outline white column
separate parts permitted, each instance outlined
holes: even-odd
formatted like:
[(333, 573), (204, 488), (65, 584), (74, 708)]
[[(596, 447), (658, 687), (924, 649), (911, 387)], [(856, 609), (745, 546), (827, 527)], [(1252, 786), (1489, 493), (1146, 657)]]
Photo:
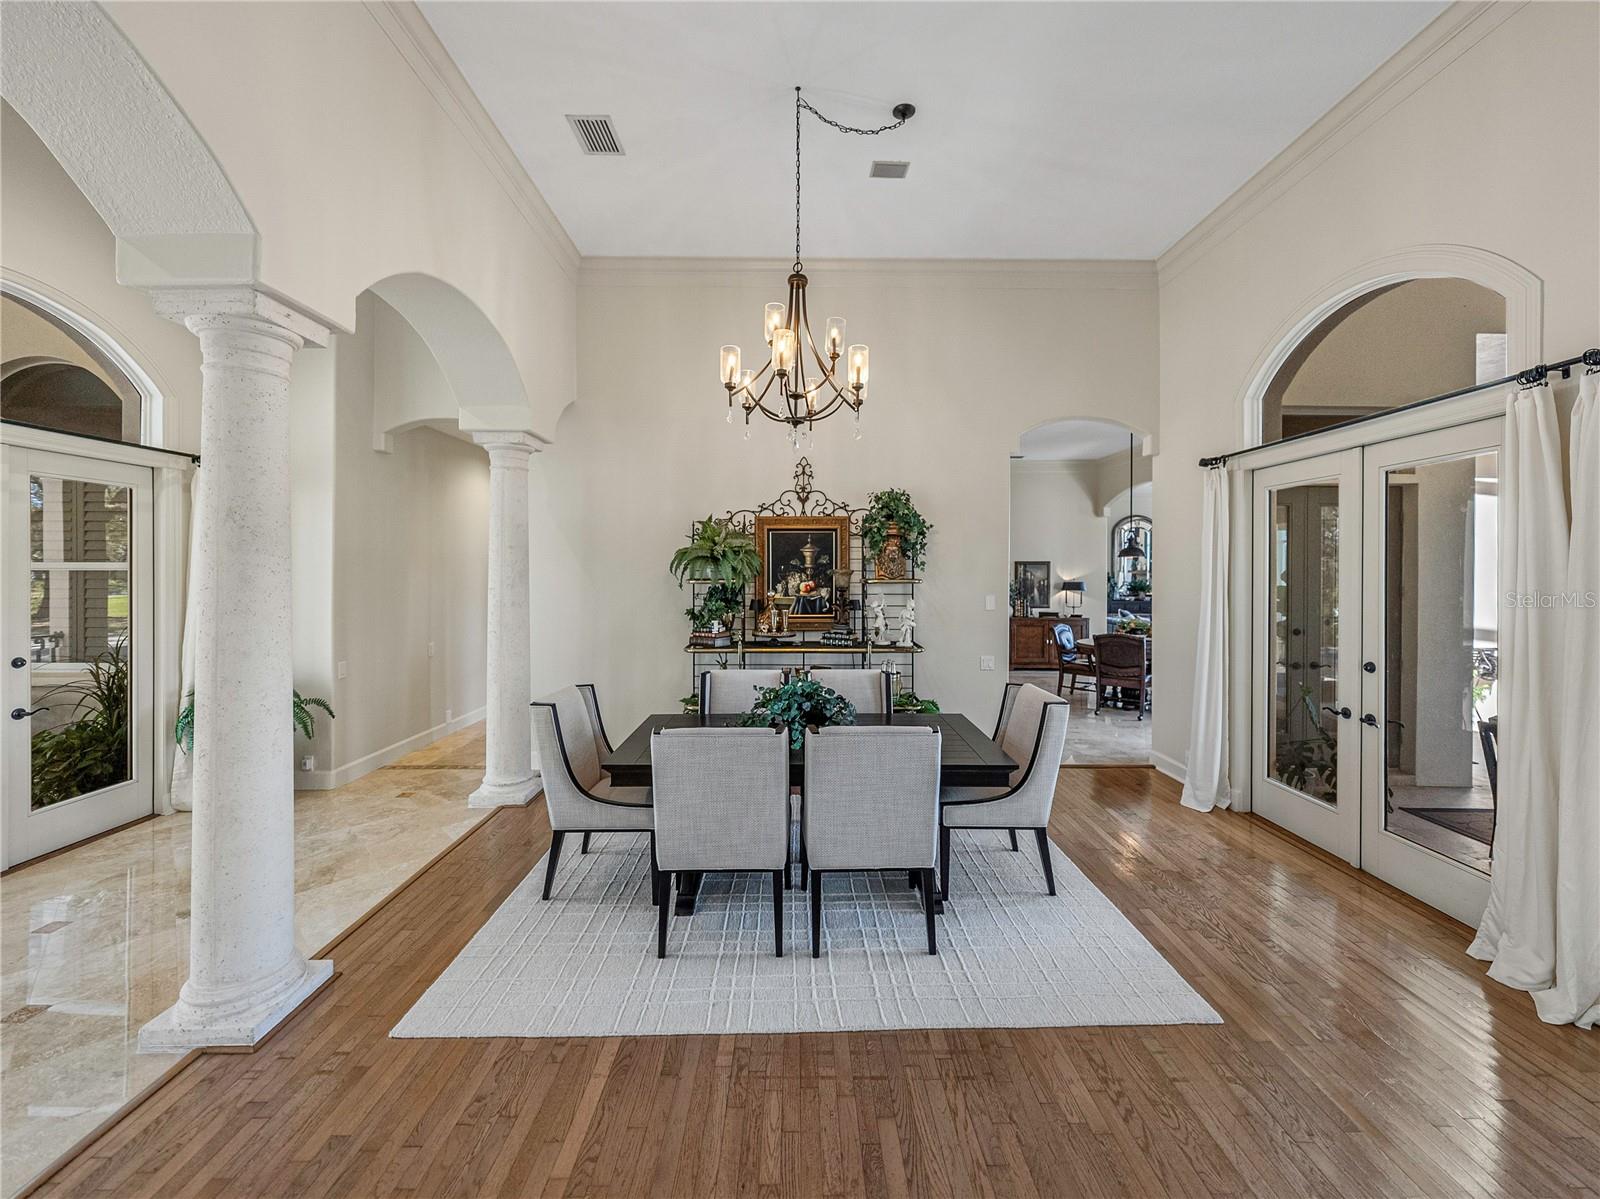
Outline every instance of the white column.
[(200, 340), (203, 372), (201, 450), (207, 509), (191, 566), (191, 585), (196, 588), (194, 805), (191, 858), (190, 972), (175, 1005), (140, 1030), (141, 1051), (169, 1052), (204, 1046), (251, 1045), (258, 1041), (332, 975), (331, 961), (309, 962), (296, 948), (294, 922), (294, 807), (290, 701), (292, 692), (288, 383), (293, 354), (308, 340), (322, 341), (327, 331), (286, 306), (247, 287), (155, 291), (157, 310), (185, 324)]
[(529, 463), (537, 443), (527, 432), (474, 432), (474, 441), (487, 449), (490, 460), (490, 490), (487, 634), (486, 772), (481, 786), (469, 797), (469, 807), (484, 807), (526, 804), (539, 789), (539, 777), (533, 765), (530, 702), (532, 698), (529, 551)]

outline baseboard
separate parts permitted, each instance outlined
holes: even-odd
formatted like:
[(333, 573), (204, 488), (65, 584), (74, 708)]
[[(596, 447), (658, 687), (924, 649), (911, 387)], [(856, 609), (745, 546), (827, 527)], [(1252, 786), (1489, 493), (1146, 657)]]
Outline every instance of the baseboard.
[(330, 790), (340, 787), (484, 719), (486, 709), (482, 707), (432, 727), (338, 768), (328, 771), (295, 772), (295, 790)]
[(1152, 750), (1150, 754), (1150, 764), (1161, 773), (1172, 778), (1181, 784), (1186, 781), (1186, 764), (1168, 756)]

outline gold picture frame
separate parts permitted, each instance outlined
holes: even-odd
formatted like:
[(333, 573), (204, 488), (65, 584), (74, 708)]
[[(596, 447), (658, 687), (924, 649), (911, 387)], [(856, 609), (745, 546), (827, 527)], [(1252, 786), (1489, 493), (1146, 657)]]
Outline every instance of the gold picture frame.
[(834, 571), (851, 567), (850, 529), (848, 516), (759, 516), (756, 521), (756, 547), (763, 566), (756, 585), (763, 607), (769, 606), (774, 595), (792, 596), (796, 600), (787, 620), (791, 630), (830, 628), (834, 622)]

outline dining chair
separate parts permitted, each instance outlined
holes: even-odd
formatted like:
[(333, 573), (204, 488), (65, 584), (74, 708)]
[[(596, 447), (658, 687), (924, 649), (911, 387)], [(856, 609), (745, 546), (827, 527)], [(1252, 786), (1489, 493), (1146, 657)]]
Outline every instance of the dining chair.
[(1094, 638), (1096, 691), (1096, 713), (1100, 711), (1100, 703), (1106, 688), (1113, 686), (1137, 692), (1136, 708), (1141, 722), (1148, 700), (1150, 679), (1148, 638), (1127, 634), (1108, 634)]
[(728, 669), (708, 669), (700, 674), (699, 693), (699, 709), (701, 714), (736, 714), (750, 711), (755, 707), (758, 690), (782, 686), (786, 672), (782, 669), (755, 669), (732, 668)]
[(1078, 679), (1092, 679), (1095, 674), (1093, 650), (1080, 643), (1075, 630), (1069, 623), (1063, 622), (1055, 626), (1053, 631), (1057, 649), (1058, 677), (1055, 693), (1059, 696), (1064, 682), (1070, 676), (1072, 690), (1078, 689)]
[(1007, 684), (1008, 696), (1004, 699), (995, 739), (1018, 766), (1011, 774), (1009, 787), (993, 788), (950, 787), (942, 791), (939, 842), (939, 869), (941, 897), (949, 898), (952, 830), (1005, 829), (1011, 833), (1014, 850), (1016, 829), (1033, 829), (1049, 894), (1056, 895), (1047, 829), (1052, 809), (1067, 730), (1070, 704), (1032, 684)]
[(789, 852), (789, 739), (787, 729), (729, 727), (665, 729), (651, 734), (651, 751), (654, 804), (657, 924), (657, 958), (665, 958), (671, 903), (672, 876), (683, 873), (763, 871), (771, 874), (776, 956), (784, 956), (783, 891)]
[(821, 956), (823, 877), (829, 873), (864, 871), (914, 872), (921, 888), (929, 954), (937, 954), (934, 902), (941, 743), (940, 730), (926, 726), (831, 726), (806, 735), (801, 838), (809, 868), (812, 957)]
[(809, 672), (811, 680), (826, 686), (851, 702), (859, 715), (884, 715), (892, 709), (892, 677), (889, 672), (876, 668), (838, 668), (816, 667)]
[[(654, 836), (650, 788), (615, 787), (599, 766), (603, 755), (610, 747), (598, 717), (598, 704), (592, 684), (566, 687), (533, 702), (533, 730), (552, 835), (542, 896), (549, 900), (565, 836), (569, 833), (583, 833), (585, 852), (589, 833), (610, 831), (643, 832)], [(652, 853), (652, 896), (656, 892)]]

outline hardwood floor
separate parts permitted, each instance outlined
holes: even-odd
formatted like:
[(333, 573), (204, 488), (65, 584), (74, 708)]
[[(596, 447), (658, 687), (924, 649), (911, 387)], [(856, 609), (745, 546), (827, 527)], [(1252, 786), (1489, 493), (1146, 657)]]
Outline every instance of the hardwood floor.
[(1053, 837), (1225, 1018), (1223, 1026), (560, 1040), (389, 1040), (387, 1032), (542, 854), (550, 838), (542, 807), (500, 811), (335, 948), (336, 981), (254, 1055), (204, 1054), (47, 1181), (41, 1194), (134, 1196), (755, 1195), (789, 1196), (1078, 1195), (1597, 1196), (1600, 1184), (1600, 1037), (1538, 1023), (1527, 997), (1492, 984), (1463, 952), (1469, 931), (1245, 816), (1184, 811), (1172, 783), (1149, 769), (1063, 770)]

